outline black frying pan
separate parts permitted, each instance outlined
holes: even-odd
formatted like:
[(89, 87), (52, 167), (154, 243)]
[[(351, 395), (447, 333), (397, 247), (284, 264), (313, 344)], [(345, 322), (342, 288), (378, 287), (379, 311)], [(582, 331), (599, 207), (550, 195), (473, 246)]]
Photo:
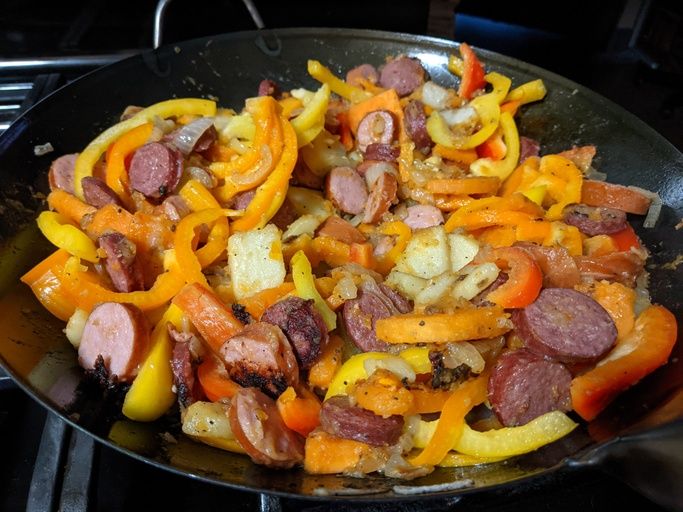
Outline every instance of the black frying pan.
[[(316, 84), (306, 73), (306, 59), (315, 57), (340, 74), (362, 62), (381, 64), (386, 56), (403, 53), (418, 57), (436, 82), (454, 85), (454, 79), (446, 69), (447, 55), (457, 49), (455, 43), (426, 37), (344, 29), (287, 29), (216, 36), (161, 48), (98, 70), (54, 93), (18, 119), (0, 139), (0, 169), (3, 185), (1, 234), (5, 243), (0, 263), (0, 361), (17, 383), (41, 404), (100, 441), (131, 456), (166, 469), (230, 487), (293, 496), (322, 496), (326, 499), (400, 499), (394, 485), (402, 483), (378, 477), (359, 479), (337, 476), (311, 476), (300, 470), (274, 471), (252, 464), (248, 458), (211, 448), (179, 436), (177, 420), (170, 417), (152, 424), (133, 423), (122, 418), (115, 396), (106, 396), (83, 385), (74, 351), (62, 335), (63, 325), (42, 309), (25, 286), (16, 283), (19, 275), (51, 250), (31, 222), (42, 205), (39, 192), (47, 191), (46, 172), (52, 157), (80, 150), (103, 129), (114, 123), (128, 104), (145, 105), (173, 97), (196, 96), (217, 98), (221, 105), (240, 108), (245, 97), (254, 95), (260, 80), (271, 77), (285, 89), (302, 86), (315, 89)], [(681, 319), (682, 270), (664, 264), (675, 259), (683, 247), (683, 232), (673, 228), (683, 215), (683, 155), (636, 117), (581, 86), (539, 68), (483, 50), (480, 57), (489, 67), (512, 77), (515, 85), (541, 76), (550, 92), (545, 100), (524, 110), (520, 123), (521, 133), (541, 141), (543, 153), (565, 149), (574, 144), (596, 144), (599, 150), (595, 166), (613, 182), (637, 185), (660, 193), (665, 205), (655, 229), (641, 229), (642, 219), (630, 219), (653, 255), (649, 267), (653, 300), (669, 307)], [(670, 505), (683, 506), (683, 372), (679, 342), (671, 362), (624, 395), (598, 419), (552, 445), (513, 460), (472, 469), (442, 469), (404, 485), (425, 486), (446, 483), (464, 484), (461, 489), (440, 490), (427, 488), (427, 494), (469, 492), (526, 479), (549, 472), (597, 464), (618, 473), (652, 497)], [(34, 145), (51, 142), (56, 152), (42, 157), (33, 156)], [(178, 443), (168, 443), (165, 431), (176, 436)]]

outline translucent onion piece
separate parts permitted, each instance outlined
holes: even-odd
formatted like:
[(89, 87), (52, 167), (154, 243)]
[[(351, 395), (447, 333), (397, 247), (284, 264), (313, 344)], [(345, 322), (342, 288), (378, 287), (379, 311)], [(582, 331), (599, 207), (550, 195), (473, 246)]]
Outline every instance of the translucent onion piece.
[(203, 134), (213, 125), (213, 117), (202, 117), (189, 123), (181, 128), (173, 137), (172, 142), (182, 154), (186, 156), (190, 154)]

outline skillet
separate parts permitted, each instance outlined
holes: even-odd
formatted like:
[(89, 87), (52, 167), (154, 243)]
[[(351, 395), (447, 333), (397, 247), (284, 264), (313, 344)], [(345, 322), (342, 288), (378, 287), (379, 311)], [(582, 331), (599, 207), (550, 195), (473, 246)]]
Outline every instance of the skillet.
[[(273, 79), (285, 90), (295, 87), (316, 88), (316, 83), (306, 73), (306, 59), (316, 58), (339, 74), (362, 62), (381, 64), (386, 56), (404, 53), (419, 58), (437, 84), (454, 85), (455, 80), (446, 69), (447, 55), (457, 49), (456, 43), (428, 37), (372, 31), (339, 29), (278, 29), (236, 33), (199, 39), (150, 51), (93, 72), (52, 94), (18, 119), (0, 139), (1, 219), (0, 291), (0, 364), (29, 395), (73, 426), (128, 455), (167, 470), (233, 488), (290, 496), (336, 500), (398, 500), (417, 487), (426, 496), (475, 492), (534, 478), (547, 473), (597, 465), (618, 475), (653, 499), (672, 507), (683, 507), (683, 381), (683, 343), (677, 343), (669, 363), (624, 394), (594, 422), (578, 427), (570, 436), (525, 456), (476, 468), (438, 469), (428, 476), (406, 483), (373, 476), (364, 479), (307, 475), (301, 470), (275, 471), (252, 464), (248, 458), (198, 444), (178, 434), (177, 415), (149, 424), (130, 422), (121, 416), (117, 394), (105, 394), (84, 384), (74, 351), (62, 333), (63, 324), (44, 311), (18, 277), (51, 251), (33, 223), (48, 190), (46, 172), (52, 158), (84, 148), (97, 134), (115, 122), (127, 104), (146, 105), (173, 97), (198, 96), (217, 99), (221, 106), (240, 108), (245, 97), (253, 96), (263, 78)], [(519, 123), (520, 133), (540, 141), (543, 153), (563, 150), (575, 144), (596, 144), (599, 154), (594, 164), (612, 182), (639, 186), (659, 193), (665, 205), (655, 229), (642, 229), (642, 218), (629, 219), (652, 254), (649, 264), (653, 302), (665, 304), (681, 321), (683, 272), (673, 263), (683, 249), (683, 231), (673, 229), (683, 216), (683, 155), (647, 125), (603, 97), (547, 71), (485, 50), (478, 51), (487, 68), (507, 74), (515, 84), (542, 77), (549, 91), (545, 100), (524, 110)], [(50, 142), (56, 150), (47, 156), (34, 156), (34, 145)]]

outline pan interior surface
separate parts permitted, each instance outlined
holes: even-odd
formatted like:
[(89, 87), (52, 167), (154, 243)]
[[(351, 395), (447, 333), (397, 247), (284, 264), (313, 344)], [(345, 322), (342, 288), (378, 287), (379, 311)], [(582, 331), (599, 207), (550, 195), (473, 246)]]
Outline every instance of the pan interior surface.
[[(566, 466), (568, 460), (581, 460), (621, 436), (681, 420), (683, 380), (681, 343), (677, 343), (671, 362), (624, 395), (599, 419), (574, 431), (571, 435), (536, 452), (512, 460), (472, 468), (438, 469), (428, 476), (405, 483), (374, 476), (361, 479), (341, 476), (313, 476), (300, 470), (276, 471), (252, 464), (247, 457), (225, 452), (194, 442), (180, 434), (176, 414), (150, 424), (131, 422), (120, 414), (120, 396), (106, 396), (84, 385), (75, 352), (63, 336), (63, 324), (41, 308), (26, 285), (18, 284), (18, 277), (50, 251), (32, 222), (47, 191), (46, 171), (53, 157), (81, 150), (98, 134), (116, 121), (127, 105), (148, 105), (168, 98), (196, 96), (216, 99), (221, 106), (240, 109), (246, 97), (255, 95), (260, 80), (271, 78), (285, 90), (297, 87), (316, 88), (316, 82), (306, 74), (307, 59), (319, 60), (340, 76), (359, 63), (382, 64), (388, 56), (405, 54), (419, 58), (435, 82), (452, 87), (457, 81), (446, 68), (448, 54), (457, 50), (456, 43), (424, 37), (357, 30), (329, 29), (290, 29), (222, 35), (164, 47), (98, 70), (61, 89), (28, 111), (0, 138), (0, 170), (4, 186), (0, 198), (4, 211), (0, 234), (4, 243), (0, 260), (1, 325), (0, 362), (21, 386), (48, 409), (107, 444), (159, 467), (232, 487), (287, 495), (333, 499), (405, 499), (397, 485), (424, 487), (425, 494), (469, 492), (515, 482)], [(642, 229), (640, 219), (630, 219), (652, 255), (648, 265), (653, 301), (665, 305), (680, 319), (683, 275), (674, 263), (683, 250), (683, 232), (673, 229), (683, 216), (683, 155), (653, 130), (611, 102), (574, 83), (536, 67), (486, 51), (479, 52), (488, 69), (511, 76), (515, 85), (542, 77), (549, 93), (543, 102), (526, 107), (519, 120), (520, 133), (540, 141), (544, 154), (578, 145), (595, 144), (599, 151), (594, 166), (608, 175), (608, 180), (659, 192), (665, 206), (655, 229)], [(56, 151), (48, 156), (34, 156), (33, 146), (50, 142)]]

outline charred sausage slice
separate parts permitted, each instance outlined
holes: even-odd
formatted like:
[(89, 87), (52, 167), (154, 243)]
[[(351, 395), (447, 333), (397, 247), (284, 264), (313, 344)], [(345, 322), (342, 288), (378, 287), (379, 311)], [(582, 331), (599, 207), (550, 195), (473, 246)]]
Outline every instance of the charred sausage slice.
[(122, 206), (121, 200), (115, 192), (102, 180), (93, 176), (83, 177), (81, 181), (85, 201), (89, 204), (97, 208), (100, 208), (108, 204)]
[(254, 462), (273, 468), (289, 468), (302, 462), (304, 457), (304, 441), (300, 436), (285, 425), (279, 413), (275, 401), (256, 388), (242, 388), (233, 396), (228, 414), (231, 428), (237, 440)]
[(571, 409), (571, 402), (569, 390), (572, 377), (568, 369), (561, 363), (548, 360), (525, 349), (504, 353), (498, 360), (490, 376), (488, 387), (488, 396), (494, 412), (503, 425), (508, 426), (522, 425), (545, 413), (557, 410), (565, 412)]
[(73, 194), (74, 192), (74, 172), (76, 159), (80, 155), (77, 153), (72, 154), (66, 154), (54, 160), (51, 164), (48, 174), (49, 185), (51, 190), (60, 189)]
[(575, 204), (564, 207), (563, 214), (563, 219), (565, 223), (577, 227), (581, 232), (590, 236), (605, 234), (613, 234), (626, 228), (627, 220), (626, 213), (621, 210), (605, 207), (593, 207), (581, 204)]
[(396, 131), (396, 125), (393, 115), (388, 111), (382, 110), (378, 110), (369, 113), (358, 123), (357, 136), (358, 147), (361, 152), (365, 152), (370, 144), (390, 144), (394, 139), (394, 135)]
[(425, 80), (425, 71), (418, 59), (402, 56), (386, 64), (381, 70), (379, 83), (383, 88), (394, 88), (400, 97), (408, 95), (423, 84)]
[(315, 306), (313, 300), (305, 300), (298, 297), (289, 297), (274, 304), (266, 309), (260, 320), (280, 327), (293, 347), (300, 368), (307, 369), (311, 367), (318, 358), (322, 349), (326, 345), (328, 338), (328, 332), (322, 317)]
[(172, 193), (178, 185), (182, 176), (183, 166), (182, 154), (176, 149), (159, 142), (151, 142), (136, 150), (131, 160), (129, 171), (130, 186), (147, 197), (154, 199), (158, 199)]
[(363, 408), (351, 405), (349, 397), (339, 395), (330, 398), (323, 403), (320, 415), (321, 426), (323, 430), (338, 437), (362, 442), (375, 446), (389, 446), (395, 444), (401, 435), (404, 422), (403, 416), (393, 415), (385, 418)]
[(122, 382), (130, 382), (137, 374), (139, 365), (147, 350), (149, 337), (147, 322), (142, 312), (134, 305), (106, 302), (95, 307), (89, 315), (84, 328), (78, 352), (79, 364), (87, 370), (94, 369), (100, 355), (111, 380)]
[(343, 212), (355, 215), (360, 214), (364, 210), (368, 195), (364, 179), (353, 169), (349, 167), (336, 167), (330, 171), (327, 177), (326, 184), (326, 197), (331, 200), (333, 204)]
[(196, 385), (195, 368), (199, 361), (192, 353), (192, 346), (200, 343), (196, 336), (191, 333), (180, 332), (176, 330), (169, 323), (168, 330), (171, 340), (175, 343), (172, 355), (171, 365), (179, 403), (181, 407), (188, 407), (193, 403), (202, 398), (202, 394), (201, 387)]
[(118, 232), (113, 232), (100, 236), (98, 240), (99, 247), (106, 253), (105, 268), (116, 290), (120, 292), (126, 292), (139, 291), (144, 289), (144, 277), (141, 265), (136, 257), (136, 247), (134, 243)]
[(615, 324), (605, 309), (590, 297), (574, 290), (562, 288), (547, 288), (542, 290), (537, 299), (524, 309), (514, 311), (512, 317), (517, 333), (524, 341), (529, 350), (565, 363), (595, 362), (605, 355), (614, 345), (617, 333)]
[(220, 350), (220, 354), (226, 364), (230, 377), (239, 384), (245, 387), (257, 387), (270, 396), (277, 397), (289, 386), (294, 386), (298, 383), (299, 375), (299, 369), (295, 355), (289, 342), (279, 327), (265, 322), (256, 322), (246, 326), (241, 332), (224, 343)]

